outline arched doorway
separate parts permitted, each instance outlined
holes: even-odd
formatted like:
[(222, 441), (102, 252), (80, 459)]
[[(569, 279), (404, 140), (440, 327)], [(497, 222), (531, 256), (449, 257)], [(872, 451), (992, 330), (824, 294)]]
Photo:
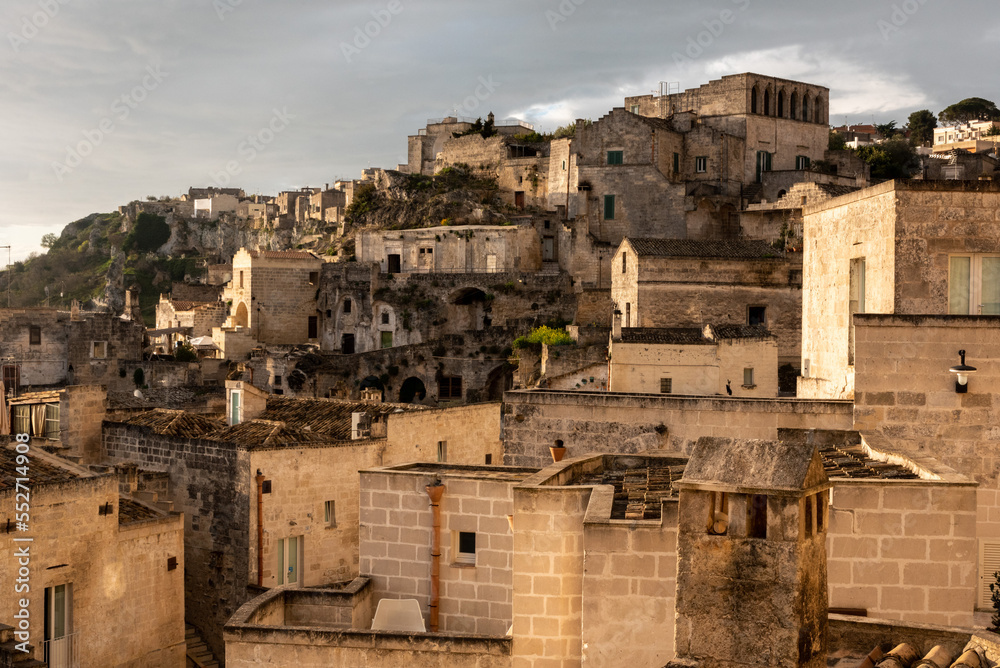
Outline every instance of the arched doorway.
[(236, 310), (235, 321), (236, 326), (245, 328), (248, 327), (248, 322), (249, 318), (248, 314), (248, 310), (244, 302), (240, 302)]
[(485, 292), (478, 288), (466, 287), (453, 292), (448, 299), (447, 311), (448, 329), (446, 333), (454, 333), (459, 334), (469, 331), (478, 331), (484, 329), (486, 325), (486, 313), (488, 302)]
[(416, 403), (425, 399), (426, 395), (426, 390), (425, 385), (422, 380), (416, 377), (409, 377), (403, 383), (400, 389), (399, 398), (399, 403)]
[(513, 367), (506, 363), (504, 363), (492, 370), (489, 375), (486, 382), (485, 392), (487, 401), (498, 401), (503, 399), (504, 392), (513, 388)]

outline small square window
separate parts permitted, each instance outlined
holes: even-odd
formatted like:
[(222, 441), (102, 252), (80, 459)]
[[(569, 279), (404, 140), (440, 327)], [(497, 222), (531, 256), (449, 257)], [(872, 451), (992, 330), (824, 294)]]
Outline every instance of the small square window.
[(336, 527), (335, 502), (336, 501), (330, 500), (325, 502), (324, 507), (324, 521), (328, 527)]
[(94, 341), (92, 344), (92, 355), (91, 355), (93, 359), (107, 359), (107, 342), (103, 341)]
[(672, 393), (672, 378), (660, 378), (660, 393)]
[(454, 562), (460, 564), (474, 565), (476, 562), (476, 532), (458, 532), (456, 543), (455, 557)]
[(309, 283), (313, 285), (314, 285), (318, 284), (319, 274), (319, 272), (310, 272), (309, 275)]
[(630, 113), (638, 115), (640, 112), (640, 106), (638, 105), (631, 105), (630, 108)]
[(703, 173), (707, 172), (707, 157), (702, 156), (700, 157), (696, 157), (695, 162), (695, 171), (698, 173)]
[(281, 375), (275, 375), (273, 384), (276, 386), (280, 386), (282, 385), (282, 381), (283, 379)]
[(485, 465), (492, 465), (492, 454), (487, 453), (486, 455), (485, 453)]
[(272, 480), (264, 480), (261, 484), (261, 490), (262, 494), (268, 494), (272, 493)]
[(383, 312), (381, 315), (381, 323), (387, 325), (390, 323), (390, 317), (388, 312)]
[(744, 368), (744, 379), (743, 386), (746, 388), (751, 388), (755, 386), (754, 379), (754, 368)]
[(810, 168), (810, 158), (806, 156), (796, 156), (796, 170), (806, 170)]
[(352, 312), (352, 299), (348, 298), (344, 300), (343, 307), (343, 313), (348, 314)]
[(623, 165), (623, 151), (619, 150), (613, 151), (607, 151), (607, 165)]
[(29, 345), (41, 345), (41, 327), (33, 325), (29, 327)]
[(442, 376), (439, 382), (438, 400), (449, 399), (462, 399), (462, 376)]
[(766, 326), (766, 306), (748, 306), (748, 313), (747, 324), (753, 326), (759, 325), (760, 326)]

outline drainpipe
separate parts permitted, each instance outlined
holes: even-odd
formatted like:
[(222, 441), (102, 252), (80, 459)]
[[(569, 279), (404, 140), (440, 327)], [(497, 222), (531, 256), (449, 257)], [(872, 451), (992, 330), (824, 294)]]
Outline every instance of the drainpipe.
[(264, 478), (262, 472), (259, 468), (256, 473), (257, 497), (257, 581), (258, 586), (263, 586), (263, 518), (262, 520), (263, 504), (262, 485)]
[(438, 612), (440, 581), (440, 558), (441, 554), (440, 539), (441, 529), (440, 502), (446, 487), (437, 479), (433, 484), (425, 486), (430, 499), (433, 518), (433, 530), (431, 560), (431, 598), (429, 606), (429, 621), (430, 631), (435, 633), (439, 630)]

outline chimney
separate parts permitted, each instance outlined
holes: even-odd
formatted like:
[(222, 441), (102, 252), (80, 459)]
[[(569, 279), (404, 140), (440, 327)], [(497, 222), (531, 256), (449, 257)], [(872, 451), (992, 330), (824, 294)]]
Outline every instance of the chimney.
[(617, 341), (621, 341), (622, 329), (622, 312), (616, 308), (613, 313), (612, 328), (612, 340)]
[(71, 301), (70, 313), (71, 315), (71, 321), (78, 321), (82, 319), (80, 315), (80, 302), (75, 299)]

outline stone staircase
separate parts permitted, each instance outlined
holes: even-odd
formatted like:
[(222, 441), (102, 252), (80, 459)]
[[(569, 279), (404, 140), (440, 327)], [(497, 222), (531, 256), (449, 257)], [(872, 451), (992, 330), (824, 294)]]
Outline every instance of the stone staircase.
[(33, 654), (34, 646), (29, 645), (30, 653), (24, 653), (16, 648), (17, 642), (14, 636), (15, 627), (0, 624), (0, 667), (7, 668), (47, 668), (47, 663), (33, 659)]
[(558, 275), (561, 271), (558, 261), (543, 261), (541, 270), (538, 274), (551, 275)]
[(186, 648), (186, 653), (189, 667), (200, 668), (219, 668), (219, 664), (215, 658), (211, 651), (201, 638), (197, 629), (190, 624), (186, 624), (186, 632), (185, 636)]

